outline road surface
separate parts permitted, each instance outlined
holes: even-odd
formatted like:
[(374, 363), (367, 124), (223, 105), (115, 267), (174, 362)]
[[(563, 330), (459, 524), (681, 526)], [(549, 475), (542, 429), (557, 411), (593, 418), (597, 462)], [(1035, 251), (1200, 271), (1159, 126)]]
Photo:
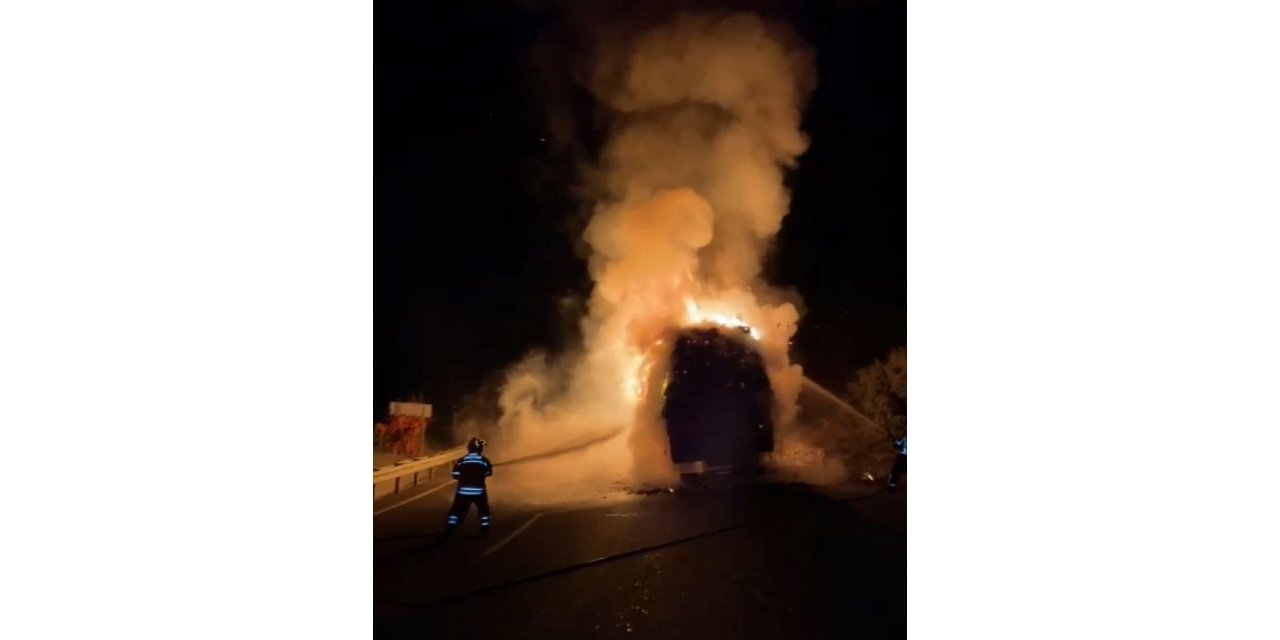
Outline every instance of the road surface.
[(738, 488), (643, 496), (626, 501), (551, 507), (523, 505), (492, 494), (494, 530), (481, 536), (473, 509), (454, 538), (440, 535), (454, 485), (429, 484), (376, 502), (374, 521), (374, 637), (461, 638), (898, 638), (906, 636), (906, 494), (875, 494), (867, 488), (827, 497), (804, 487), (758, 484)]

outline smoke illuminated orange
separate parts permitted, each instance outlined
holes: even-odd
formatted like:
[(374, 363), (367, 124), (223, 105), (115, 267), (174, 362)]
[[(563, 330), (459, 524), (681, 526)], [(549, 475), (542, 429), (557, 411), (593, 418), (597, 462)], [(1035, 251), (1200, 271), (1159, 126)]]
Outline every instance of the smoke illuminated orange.
[(588, 173), (597, 178), (587, 191), (592, 215), (582, 237), (591, 251), (589, 269), (594, 285), (582, 327), (581, 348), (558, 358), (536, 353), (511, 368), (500, 396), (500, 436), (490, 440), (514, 451), (545, 449), (546, 441), (563, 441), (614, 433), (626, 436), (593, 451), (588, 465), (565, 465), (566, 469), (608, 469), (632, 483), (670, 482), (674, 476), (661, 415), (662, 391), (676, 331), (710, 325), (748, 333), (760, 354), (774, 394), (774, 424), (784, 427), (794, 419), (803, 373), (789, 358), (788, 345), (799, 318), (796, 295), (775, 290), (760, 279), (763, 261), (790, 205), (783, 173), (809, 145), (800, 128), (802, 106), (813, 83), (810, 51), (752, 13), (725, 15), (685, 14), (634, 38), (607, 41), (583, 81), (611, 119), (598, 162)]

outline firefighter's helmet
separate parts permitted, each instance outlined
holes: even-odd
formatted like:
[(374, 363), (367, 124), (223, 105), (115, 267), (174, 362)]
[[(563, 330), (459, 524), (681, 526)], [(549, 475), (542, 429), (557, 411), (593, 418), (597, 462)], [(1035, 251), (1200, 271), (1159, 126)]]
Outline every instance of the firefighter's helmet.
[(473, 437), (468, 444), (468, 450), (472, 453), (481, 453), (486, 445), (485, 441), (477, 437)]

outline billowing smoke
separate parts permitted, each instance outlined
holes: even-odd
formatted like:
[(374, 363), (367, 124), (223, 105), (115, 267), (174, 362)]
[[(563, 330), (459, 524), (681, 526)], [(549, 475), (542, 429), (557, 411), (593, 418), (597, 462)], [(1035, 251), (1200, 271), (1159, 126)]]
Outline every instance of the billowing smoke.
[(798, 297), (771, 288), (760, 280), (763, 261), (790, 205), (783, 178), (809, 144), (800, 128), (802, 109), (815, 81), (811, 52), (786, 29), (750, 13), (684, 15), (635, 33), (613, 30), (599, 43), (578, 79), (595, 100), (604, 129), (604, 143), (584, 174), (582, 188), (591, 216), (584, 233), (594, 287), (582, 325), (581, 350), (555, 358), (535, 353), (511, 369), (500, 395), (502, 416), (491, 442), (504, 457), (527, 456), (577, 442), (592, 442), (588, 463), (557, 466), (569, 474), (588, 472), (624, 483), (663, 483), (675, 480), (660, 415), (663, 381), (676, 331), (683, 327), (707, 323), (750, 327), (758, 342), (775, 395), (774, 415), (781, 434), (794, 419), (802, 380), (800, 367), (789, 362), (788, 347), (799, 319)]

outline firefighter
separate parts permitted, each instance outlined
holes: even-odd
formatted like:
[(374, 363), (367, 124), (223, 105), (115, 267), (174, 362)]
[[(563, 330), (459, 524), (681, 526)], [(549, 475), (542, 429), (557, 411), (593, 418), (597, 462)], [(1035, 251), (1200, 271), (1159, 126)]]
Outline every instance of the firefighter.
[(479, 513), (481, 532), (486, 534), (490, 528), (490, 511), (484, 479), (492, 475), (492, 463), (482, 455), (486, 441), (473, 437), (468, 444), (468, 453), (455, 462), (451, 476), (458, 481), (454, 501), (447, 520), (446, 533), (452, 534), (470, 509), (471, 504), (476, 504)]
[(907, 459), (907, 439), (904, 433), (902, 437), (894, 440), (894, 444), (897, 454), (892, 470), (889, 476), (887, 488), (889, 493), (895, 492), (897, 488), (897, 480), (899, 475), (906, 473)]

